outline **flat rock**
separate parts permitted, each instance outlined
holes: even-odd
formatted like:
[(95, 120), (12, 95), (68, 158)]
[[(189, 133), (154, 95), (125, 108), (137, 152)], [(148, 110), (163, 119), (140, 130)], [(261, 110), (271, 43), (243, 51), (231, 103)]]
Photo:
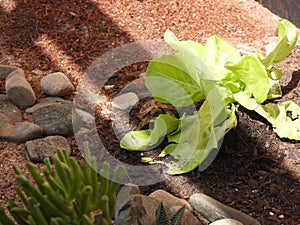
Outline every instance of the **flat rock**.
[(0, 114), (2, 114), (6, 115), (6, 116), (11, 123), (21, 122), (22, 120), (22, 115), (19, 109), (14, 105), (10, 102), (6, 100), (5, 95), (0, 95)]
[(244, 225), (238, 221), (237, 220), (228, 218), (229, 219), (224, 219), (218, 220), (212, 223), (209, 224), (211, 225)]
[(35, 124), (28, 122), (18, 122), (10, 128), (10, 133), (4, 138), (8, 140), (21, 143), (34, 139), (42, 137), (43, 129), (39, 126)]
[(41, 79), (40, 84), (41, 90), (46, 94), (52, 96), (63, 96), (70, 95), (73, 93), (74, 89), (74, 87), (68, 78), (64, 73), (60, 72), (56, 72), (47, 75)]
[(56, 97), (49, 97), (45, 98), (41, 98), (39, 103), (35, 104), (31, 107), (26, 109), (26, 113), (30, 113), (30, 114), (37, 110), (46, 106), (52, 105), (55, 104), (71, 104), (71, 101), (63, 99), (64, 98)]
[(84, 127), (85, 128), (89, 128), (95, 126), (95, 119), (94, 112), (89, 112), (82, 110), (78, 108), (74, 108), (72, 116), (74, 117), (72, 118), (73, 124), (73, 128), (74, 132), (76, 132), (80, 130), (80, 129)]
[(118, 213), (115, 218), (115, 224), (118, 225), (138, 225), (137, 219), (138, 220), (139, 219), (142, 224), (145, 225), (152, 225), (155, 221), (155, 214), (158, 207), (160, 203), (161, 202), (152, 197), (146, 196), (139, 194), (135, 194), (137, 195), (132, 195), (124, 205), (118, 212)]
[[(183, 225), (201, 225), (200, 221), (196, 218), (190, 210), (186, 208), (184, 212), (180, 221), (180, 224)], [(181, 209), (181, 206), (174, 206), (170, 208), (169, 211), (170, 218), (174, 215), (175, 215), (176, 212)]]
[(9, 136), (13, 129), (13, 125), (10, 120), (7, 116), (6, 114), (0, 113), (0, 138), (5, 139), (6, 139), (7, 136)]
[(214, 199), (209, 196), (202, 193), (195, 193), (197, 194), (193, 194), (190, 198), (190, 203), (194, 209), (210, 221), (213, 222), (221, 219), (232, 218), (237, 220), (241, 222), (242, 224), (247, 225), (260, 225), (260, 223), (250, 216), (246, 214), (235, 209), (225, 205)]
[(14, 66), (4, 65), (0, 65), (0, 78), (4, 78), (6, 77), (12, 72), (17, 69), (18, 69), (18, 68)]
[(185, 205), (188, 210), (193, 211), (193, 209), (189, 203), (186, 200), (178, 198), (163, 190), (157, 190), (153, 192), (148, 196), (156, 198), (159, 201), (163, 203), (164, 206), (168, 211), (171, 207), (175, 206), (179, 206), (180, 207), (184, 205)]
[(62, 104), (56, 103), (58, 104), (54, 104), (43, 107), (38, 109), (33, 112), (32, 117), (34, 122), (43, 128), (45, 136), (46, 135), (57, 135), (68, 136), (73, 134), (72, 119), (72, 105), (70, 104)]
[(113, 99), (112, 104), (115, 107), (119, 109), (124, 110), (128, 109), (135, 105), (139, 100), (138, 96), (135, 93), (131, 92), (127, 92), (129, 93), (125, 93), (118, 96)]
[(36, 99), (36, 98), (35, 94), (31, 86), (28, 82), (25, 77), (24, 71), (21, 69), (18, 69), (14, 70), (7, 76), (5, 84), (5, 88), (7, 97), (7, 99), (15, 105), (18, 106), (26, 108), (31, 106), (35, 103)]
[(58, 149), (62, 149), (66, 150), (70, 153), (71, 149), (70, 145), (67, 140), (67, 139), (61, 136), (51, 136), (43, 138), (32, 140), (33, 141), (29, 141), (25, 142), (26, 152), (30, 160), (34, 162), (41, 162), (45, 159), (44, 158), (48, 157), (52, 158)]

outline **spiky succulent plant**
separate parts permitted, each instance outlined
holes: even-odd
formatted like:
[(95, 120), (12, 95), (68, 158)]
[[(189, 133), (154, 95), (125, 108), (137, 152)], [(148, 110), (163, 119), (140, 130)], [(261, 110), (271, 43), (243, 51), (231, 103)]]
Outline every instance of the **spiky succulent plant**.
[[(180, 225), (180, 221), (183, 215), (185, 209), (185, 205), (183, 206), (170, 218), (166, 211), (165, 207), (164, 207), (162, 202), (161, 202), (158, 207), (156, 211), (156, 216), (155, 221), (153, 225)], [(142, 224), (138, 219), (138, 225), (142, 225)]]
[[(108, 225), (114, 213), (116, 193), (119, 185), (116, 181), (121, 179), (125, 172), (124, 168), (120, 167), (115, 170), (113, 182), (108, 180), (109, 170), (109, 165), (104, 163), (99, 176), (96, 170), (92, 168), (96, 164), (94, 163), (92, 167), (86, 163), (79, 164), (76, 159), (70, 157), (66, 151), (59, 149), (53, 158), (53, 165), (48, 158), (44, 160), (46, 166), (42, 176), (36, 165), (29, 163), (27, 167), (34, 181), (35, 182), (31, 182), (18, 167), (14, 168), (17, 175), (17, 181), (18, 187), (15, 189), (23, 204), (19, 205), (10, 199), (7, 209), (17, 224), (22, 225), (94, 225), (94, 213), (98, 211), (102, 211), (102, 217), (99, 225)], [(12, 225), (16, 224), (6, 215), (4, 208), (0, 205), (0, 225)]]

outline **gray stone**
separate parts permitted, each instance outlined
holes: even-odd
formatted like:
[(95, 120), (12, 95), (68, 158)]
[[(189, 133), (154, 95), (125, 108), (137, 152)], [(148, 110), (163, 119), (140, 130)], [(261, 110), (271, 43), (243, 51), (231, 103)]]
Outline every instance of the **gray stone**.
[(63, 99), (59, 97), (48, 97), (46, 98), (40, 99), (40, 102), (25, 110), (27, 112), (25, 113), (30, 113), (30, 114), (37, 110), (46, 106), (47, 106), (59, 103), (60, 104), (71, 104), (71, 101)]
[(5, 87), (7, 98), (12, 103), (17, 106), (24, 107), (26, 108), (31, 106), (35, 103), (36, 99), (35, 93), (34, 92), (31, 86), (28, 82), (25, 77), (24, 71), (21, 69), (16, 69), (9, 74), (6, 79)]
[(195, 193), (197, 194), (193, 194), (190, 198), (190, 203), (195, 210), (205, 217), (210, 221), (213, 222), (217, 220), (228, 218), (232, 218), (237, 220), (244, 224), (245, 225), (260, 225), (260, 223), (250, 216), (246, 214), (235, 209), (225, 205), (210, 197), (202, 193)]
[(224, 219), (218, 220), (212, 223), (209, 224), (211, 225), (244, 225), (238, 221), (237, 220), (228, 218), (229, 219)]
[(35, 124), (28, 122), (19, 122), (14, 125), (13, 126), (10, 133), (9, 134), (6, 138), (7, 140), (21, 143), (24, 142), (34, 139), (42, 137), (43, 129), (39, 126)]
[(30, 141), (25, 142), (26, 152), (30, 160), (34, 162), (42, 162), (44, 158), (48, 157), (52, 158), (58, 149), (62, 149), (66, 150), (70, 153), (71, 150), (70, 145), (67, 140), (67, 139), (61, 136), (51, 136), (40, 139), (37, 139)]
[(12, 72), (17, 69), (18, 69), (17, 67), (13, 66), (4, 65), (0, 65), (0, 78), (4, 78), (6, 77)]
[(74, 109), (73, 112), (72, 117), (73, 115), (73, 126), (74, 132), (75, 132), (79, 131), (82, 127), (89, 128), (89, 127), (93, 127), (93, 124), (95, 124), (95, 119), (94, 112), (88, 113), (90, 112), (84, 111), (83, 110), (76, 108), (78, 109)]
[(114, 108), (111, 114), (110, 118), (112, 121), (112, 126), (114, 133), (119, 140), (121, 140), (123, 136), (132, 130), (132, 127), (130, 126), (129, 119), (129, 115), (130, 113), (128, 111), (117, 109)]
[(131, 108), (132, 106), (136, 104), (139, 100), (138, 96), (134, 93), (133, 92), (129, 92), (120, 95), (114, 98), (113, 102), (112, 103), (113, 106), (119, 109), (124, 110)]
[(122, 215), (122, 211), (124, 207), (129, 200), (129, 198), (133, 195), (140, 194), (140, 192), (139, 187), (133, 184), (127, 184), (121, 188), (117, 195), (116, 201), (115, 216), (116, 219), (119, 224), (121, 224), (120, 218), (119, 215)]
[(7, 116), (6, 114), (0, 113), (0, 138), (5, 139), (6, 139), (7, 136), (9, 136), (13, 129), (13, 125), (10, 120)]
[(186, 205), (186, 208), (191, 211), (193, 211), (193, 209), (189, 203), (186, 200), (178, 198), (163, 190), (157, 190), (155, 191), (148, 196), (156, 198), (159, 201), (163, 203), (164, 206), (168, 211), (171, 207), (176, 206), (180, 206)]
[(14, 105), (8, 101), (3, 97), (5, 95), (1, 95), (0, 102), (0, 114), (2, 114), (6, 115), (6, 116), (11, 123), (21, 122), (22, 120), (22, 115), (19, 109)]
[(46, 135), (59, 135), (68, 136), (73, 134), (72, 119), (72, 105), (68, 104), (60, 104), (59, 103), (51, 105), (40, 108), (33, 112), (32, 117), (34, 122), (43, 128), (45, 136)]
[(41, 90), (46, 94), (52, 96), (64, 96), (72, 94), (74, 90), (74, 87), (70, 81), (65, 74), (60, 72), (55, 72), (57, 73), (52, 73), (47, 75), (41, 79), (40, 84)]
[[(195, 217), (191, 211), (186, 208), (184, 212), (180, 221), (180, 224), (183, 225), (201, 225), (200, 221)], [(181, 206), (174, 206), (170, 208), (169, 211), (170, 219), (179, 209), (180, 211)]]
[(139, 219), (142, 224), (145, 225), (152, 225), (155, 221), (155, 214), (158, 207), (160, 203), (158, 200), (152, 197), (146, 196), (139, 194), (135, 195), (132, 195), (125, 204), (118, 212), (118, 213), (115, 218), (115, 225), (138, 225), (138, 224), (137, 220)]

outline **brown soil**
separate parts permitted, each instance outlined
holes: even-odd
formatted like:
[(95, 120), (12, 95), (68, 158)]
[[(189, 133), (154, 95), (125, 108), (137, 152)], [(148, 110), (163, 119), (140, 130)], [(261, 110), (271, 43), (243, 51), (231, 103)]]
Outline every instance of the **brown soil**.
[[(18, 66), (24, 69), (28, 80), (37, 94), (38, 99), (44, 96), (39, 87), (39, 82), (42, 77), (50, 72), (61, 71), (68, 75), (76, 87), (88, 66), (102, 54), (115, 47), (132, 41), (162, 39), (165, 29), (171, 29), (182, 40), (189, 39), (203, 43), (210, 36), (215, 34), (234, 45), (247, 44), (258, 49), (262, 49), (268, 38), (275, 35), (278, 18), (256, 2), (251, 0), (179, 1), (128, 1), (104, 1), (94, 0), (62, 1), (42, 0), (35, 1), (25, 0), (1, 1), (0, 6), (0, 63)], [(203, 172), (194, 171), (185, 175), (175, 176), (165, 182), (142, 188), (145, 194), (160, 187), (182, 198), (187, 198), (193, 193), (200, 191), (210, 195), (224, 203), (251, 215), (263, 224), (300, 224), (299, 164), (299, 159), (295, 158), (300, 148), (299, 143), (278, 138), (267, 123), (244, 109), (239, 109), (239, 126), (226, 136), (221, 150), (213, 164)], [(16, 164), (24, 170), (27, 162), (24, 145), (4, 141), (0, 141), (0, 202), (6, 204), (9, 198), (16, 198), (13, 190), (15, 176), (12, 167)], [(283, 87), (284, 100), (291, 99), (300, 105), (299, 74), (300, 49), (295, 49), (292, 55), (279, 66), (284, 70)], [(126, 158), (138, 160), (137, 156), (119, 149), (118, 144), (110, 135), (105, 143), (114, 147), (115, 155)], [(78, 156), (78, 151), (74, 138), (68, 138), (72, 144), (72, 154)], [(5, 93), (4, 80), (0, 80), (0, 93)], [(110, 81), (117, 85), (122, 85), (122, 79)], [(24, 120), (30, 120), (29, 115), (23, 114)], [(142, 67), (135, 70), (139, 72), (146, 68)]]

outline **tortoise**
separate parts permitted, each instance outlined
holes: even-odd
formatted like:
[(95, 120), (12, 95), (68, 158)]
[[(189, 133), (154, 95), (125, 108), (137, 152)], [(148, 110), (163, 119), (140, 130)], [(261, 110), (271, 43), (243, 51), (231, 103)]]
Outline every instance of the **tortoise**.
[(150, 100), (145, 101), (139, 109), (137, 117), (138, 117), (140, 121), (137, 127), (137, 130), (141, 130), (147, 126), (152, 120), (160, 114), (166, 114), (174, 117), (178, 117), (177, 111), (175, 107), (173, 105), (161, 102), (154, 99), (150, 99)]

